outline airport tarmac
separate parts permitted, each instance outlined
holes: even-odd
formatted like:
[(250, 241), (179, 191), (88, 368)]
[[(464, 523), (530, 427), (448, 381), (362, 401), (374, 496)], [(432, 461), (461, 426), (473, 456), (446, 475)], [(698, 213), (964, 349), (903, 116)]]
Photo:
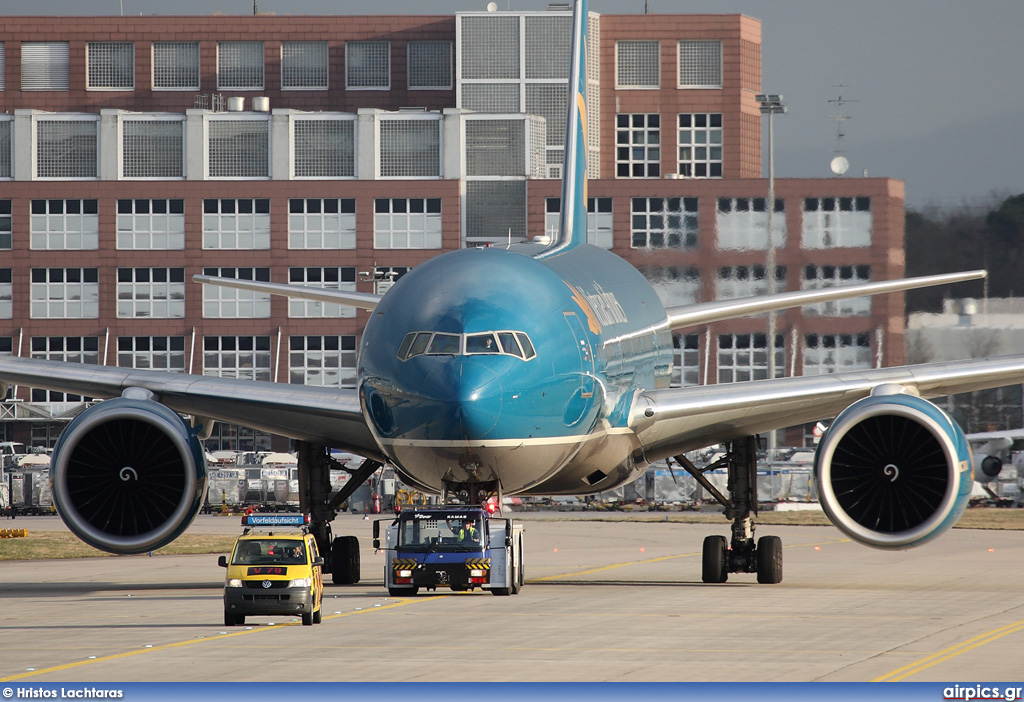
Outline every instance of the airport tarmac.
[[(303, 628), (296, 618), (249, 617), (246, 626), (226, 628), (222, 623), (223, 570), (216, 565), (217, 556), (139, 556), (0, 563), (0, 682), (265, 681), (890, 681), (1019, 682), (1024, 676), (1024, 590), (1020, 576), (1024, 555), (1024, 532), (956, 529), (920, 549), (888, 553), (856, 545), (830, 527), (760, 527), (757, 535), (778, 534), (784, 543), (784, 582), (759, 586), (753, 574), (732, 574), (725, 585), (700, 583), (700, 544), (708, 533), (728, 534), (727, 523), (712, 525), (647, 522), (590, 521), (582, 515), (523, 514), (526, 524), (526, 586), (518, 596), (496, 597), (486, 593), (430, 593), (413, 598), (389, 598), (382, 585), (383, 555), (372, 551), (371, 522), (349, 514), (335, 520), (335, 534), (357, 534), (362, 547), (362, 580), (358, 585), (326, 587), (323, 624)], [(235, 518), (200, 516), (191, 533), (237, 533)], [(11, 524), (31, 530), (63, 528), (55, 517), (21, 518)]]

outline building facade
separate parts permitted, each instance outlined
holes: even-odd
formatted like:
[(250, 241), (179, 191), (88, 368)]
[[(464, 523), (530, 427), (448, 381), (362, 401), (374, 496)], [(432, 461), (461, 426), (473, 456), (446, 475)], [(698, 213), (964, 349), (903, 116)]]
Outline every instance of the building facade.
[[(408, 269), (445, 250), (526, 240), (557, 227), (570, 33), (570, 13), (553, 11), (414, 16), (7, 17), (0, 36), (0, 353), (296, 383), (354, 386), (357, 344), (366, 315), (351, 308), (272, 298), (192, 283), (198, 273), (382, 292)], [(591, 15), (588, 62), (589, 232), (592, 243), (612, 249), (645, 273), (668, 305), (768, 292), (768, 211), (773, 210), (776, 290), (899, 278), (903, 273), (903, 183), (885, 178), (777, 179), (771, 208), (762, 172), (760, 23), (740, 15)], [(895, 294), (780, 312), (773, 353), (777, 375), (824, 373), (903, 362), (903, 297)], [(678, 383), (717, 383), (767, 377), (768, 342), (764, 317), (712, 324), (677, 335)], [(17, 387), (0, 406), (0, 439), (48, 445), (86, 398)], [(212, 448), (281, 448), (283, 442), (239, 427), (218, 426)]]

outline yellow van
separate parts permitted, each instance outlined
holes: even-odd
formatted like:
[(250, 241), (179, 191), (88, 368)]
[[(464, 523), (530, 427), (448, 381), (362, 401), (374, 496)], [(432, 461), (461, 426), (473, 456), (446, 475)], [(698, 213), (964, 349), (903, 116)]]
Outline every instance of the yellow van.
[[(301, 515), (277, 515), (253, 514), (243, 517), (244, 533), (236, 540), (230, 557), (220, 556), (217, 564), (227, 569), (224, 596), (224, 625), (231, 626), (244, 624), (247, 615), (301, 616), (303, 626), (322, 622), (322, 569), (325, 561), (318, 552), (315, 538), (308, 531), (308, 518)], [(269, 526), (276, 529), (266, 531)]]

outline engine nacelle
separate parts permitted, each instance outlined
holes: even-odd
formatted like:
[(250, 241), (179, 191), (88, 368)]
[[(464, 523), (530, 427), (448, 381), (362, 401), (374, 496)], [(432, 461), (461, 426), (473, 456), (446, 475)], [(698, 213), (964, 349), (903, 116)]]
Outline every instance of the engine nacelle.
[(51, 460), (51, 477), (54, 504), (63, 521), (76, 536), (98, 549), (117, 554), (136, 554), (158, 549), (181, 535), (197, 515), (205, 499), (207, 479), (204, 451), (194, 433), (178, 414), (153, 400), (121, 397), (102, 402), (87, 409), (66, 428), (55, 446)]
[(997, 456), (981, 454), (976, 454), (973, 456), (974, 472), (974, 480), (980, 483), (986, 483), (990, 482), (998, 477), (1003, 466), (1002, 460)]
[(835, 526), (856, 541), (881, 549), (904, 549), (922, 544), (952, 527), (966, 508), (972, 486), (972, 463), (968, 443), (961, 428), (932, 403), (889, 386), (878, 389), (872, 396), (854, 403), (841, 413), (821, 439), (815, 458), (815, 478), (822, 507)]

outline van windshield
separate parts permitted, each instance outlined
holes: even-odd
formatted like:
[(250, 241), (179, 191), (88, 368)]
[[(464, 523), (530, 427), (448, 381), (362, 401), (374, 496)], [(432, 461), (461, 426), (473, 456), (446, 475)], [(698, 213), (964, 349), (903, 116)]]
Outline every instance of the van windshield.
[(237, 543), (232, 561), (232, 565), (297, 565), (306, 563), (306, 551), (302, 541), (293, 539), (247, 539)]

